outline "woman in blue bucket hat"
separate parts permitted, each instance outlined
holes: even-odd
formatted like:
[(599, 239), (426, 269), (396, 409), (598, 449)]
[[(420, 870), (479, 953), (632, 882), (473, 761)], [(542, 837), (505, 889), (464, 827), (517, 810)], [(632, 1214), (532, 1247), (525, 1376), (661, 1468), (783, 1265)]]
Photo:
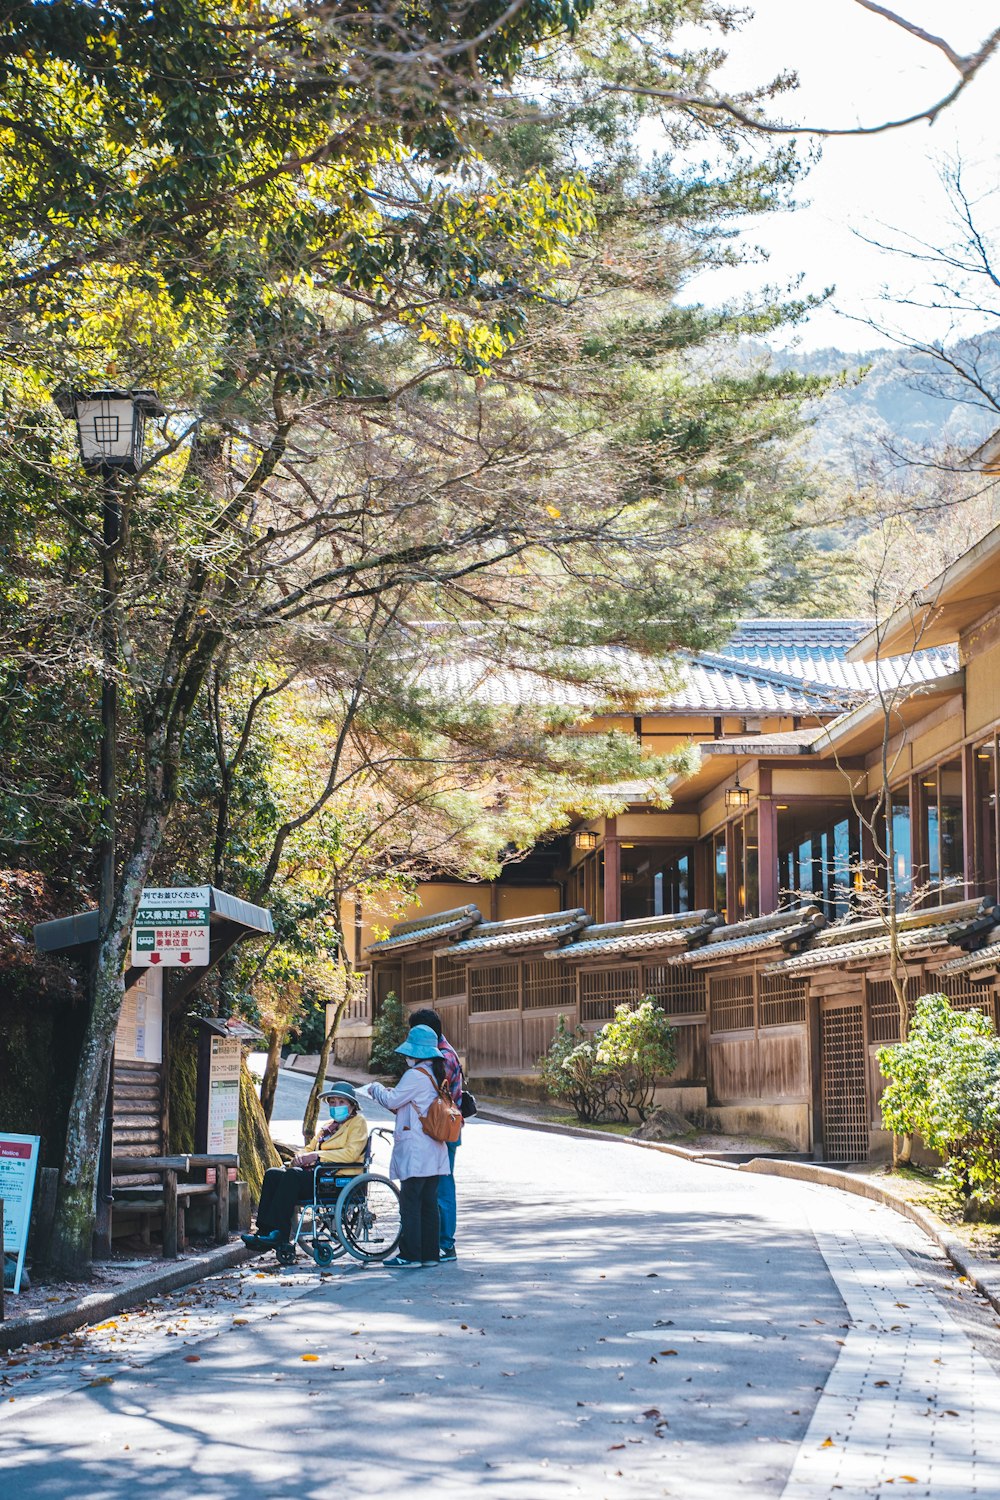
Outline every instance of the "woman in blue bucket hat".
[(444, 1064), (439, 1053), (437, 1036), (429, 1025), (416, 1025), (396, 1051), (406, 1059), (407, 1071), (397, 1085), (391, 1089), (374, 1082), (365, 1087), (371, 1098), (394, 1113), (396, 1117), (390, 1175), (400, 1182), (401, 1235), (398, 1254), (383, 1264), (405, 1270), (437, 1265), (440, 1257), (438, 1197), (439, 1178), (449, 1172), (448, 1147), (425, 1133), (420, 1119), (437, 1097), (437, 1089), (445, 1080)]

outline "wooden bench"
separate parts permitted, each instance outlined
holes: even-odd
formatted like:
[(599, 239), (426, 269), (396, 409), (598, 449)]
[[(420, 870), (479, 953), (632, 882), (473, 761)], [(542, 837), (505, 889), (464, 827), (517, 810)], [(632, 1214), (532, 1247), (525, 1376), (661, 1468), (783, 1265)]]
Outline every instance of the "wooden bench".
[[(172, 1156), (113, 1157), (112, 1172), (117, 1175), (142, 1176), (157, 1175), (160, 1183), (117, 1184), (112, 1188), (113, 1202), (123, 1210), (140, 1215), (161, 1214), (163, 1253), (164, 1258), (176, 1258), (180, 1249), (186, 1247), (185, 1211), (193, 1199), (204, 1198), (214, 1206), (214, 1237), (218, 1244), (226, 1243), (229, 1233), (229, 1168), (239, 1166), (238, 1155), (191, 1154)], [(215, 1169), (215, 1183), (178, 1181), (192, 1170)]]

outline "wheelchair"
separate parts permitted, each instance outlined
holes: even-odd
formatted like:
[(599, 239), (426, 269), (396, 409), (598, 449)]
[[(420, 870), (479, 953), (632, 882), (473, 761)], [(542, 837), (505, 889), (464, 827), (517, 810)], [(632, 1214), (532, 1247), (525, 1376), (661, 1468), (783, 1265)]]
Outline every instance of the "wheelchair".
[[(371, 1171), (375, 1137), (391, 1140), (392, 1130), (376, 1127), (370, 1131), (363, 1161), (354, 1164), (340, 1163), (334, 1166), (317, 1166), (314, 1173), (312, 1199), (302, 1203), (290, 1241), (276, 1248), (277, 1260), (284, 1265), (294, 1264), (299, 1247), (321, 1268), (328, 1267), (337, 1257), (346, 1253), (362, 1262), (378, 1262), (392, 1254), (398, 1246), (401, 1227), (398, 1187), (387, 1177)], [(347, 1175), (347, 1167), (361, 1168), (352, 1175)]]

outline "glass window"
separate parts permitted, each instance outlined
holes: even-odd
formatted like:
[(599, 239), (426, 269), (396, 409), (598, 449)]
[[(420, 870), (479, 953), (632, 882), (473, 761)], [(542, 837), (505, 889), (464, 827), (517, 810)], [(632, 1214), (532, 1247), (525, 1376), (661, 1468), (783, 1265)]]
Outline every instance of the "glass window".
[(974, 756), (975, 794), (975, 871), (979, 894), (997, 898), (997, 747), (995, 738), (991, 738), (975, 748)]
[(620, 844), (621, 878), (621, 915), (623, 920), (686, 912), (692, 909), (692, 884), (693, 852), (692, 848), (663, 844), (631, 843), (624, 841)]
[(910, 810), (908, 792), (892, 792), (890, 808), (892, 839), (892, 849), (887, 851), (893, 870), (894, 883), (897, 896), (910, 896), (913, 886), (912, 851)]
[(921, 831), (924, 858), (919, 883), (931, 903), (940, 903), (960, 898), (964, 890), (964, 854), (962, 772), (961, 760), (944, 762), (920, 777)]
[(715, 836), (714, 843), (713, 865), (714, 879), (714, 906), (716, 911), (726, 918), (728, 901), (727, 888), (727, 859), (726, 836), (724, 830)]
[(744, 837), (745, 857), (744, 878), (745, 898), (743, 904), (745, 916), (755, 916), (759, 914), (760, 905), (759, 896), (759, 854), (758, 813), (755, 811), (748, 813), (744, 821)]
[(782, 905), (816, 903), (829, 918), (845, 915), (850, 910), (852, 877), (860, 861), (860, 821), (849, 804), (834, 805), (805, 800), (799, 804), (777, 804), (777, 831), (780, 877), (779, 897)]

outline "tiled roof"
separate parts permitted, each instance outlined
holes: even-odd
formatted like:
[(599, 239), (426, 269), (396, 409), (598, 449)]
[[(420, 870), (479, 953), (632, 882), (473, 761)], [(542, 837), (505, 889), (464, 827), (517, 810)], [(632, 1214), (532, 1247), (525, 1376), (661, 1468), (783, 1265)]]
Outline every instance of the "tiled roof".
[(988, 940), (986, 944), (973, 952), (967, 953), (944, 964), (939, 972), (946, 975), (973, 973), (1000, 965), (1000, 929), (993, 929), (987, 936)]
[(432, 685), (447, 694), (499, 706), (557, 705), (594, 711), (613, 708), (615, 698), (627, 699), (635, 711), (699, 712), (751, 716), (819, 714), (825, 718), (874, 692), (878, 673), (882, 683), (925, 682), (954, 671), (958, 658), (951, 647), (916, 653), (908, 660), (848, 664), (843, 655), (868, 625), (858, 620), (754, 620), (741, 623), (731, 641), (717, 652), (683, 653), (661, 660), (620, 646), (573, 651), (566, 676), (586, 675), (587, 680), (559, 681), (532, 671), (529, 662), (518, 668), (498, 665), (472, 645), (468, 655), (442, 662), (422, 673), (422, 686)]
[(714, 912), (706, 911), (591, 925), (584, 930), (579, 940), (546, 953), (546, 958), (575, 960), (604, 955), (638, 953), (685, 945), (704, 937), (720, 919)]
[(488, 952), (532, 946), (542, 942), (553, 942), (572, 935), (591, 922), (589, 916), (582, 908), (559, 912), (540, 914), (504, 921), (480, 923), (460, 941), (436, 951), (439, 956), (446, 955), (460, 961), (466, 956)]
[(800, 915), (798, 922), (769, 930), (760, 931), (726, 939), (720, 936), (727, 929), (717, 928), (711, 937), (720, 937), (719, 941), (710, 940), (702, 946), (693, 948), (682, 954), (671, 957), (670, 962), (677, 964), (713, 963), (722, 958), (739, 958), (768, 948), (808, 939), (817, 932), (817, 917)]
[[(815, 945), (806, 952), (789, 957), (766, 967), (765, 973), (814, 970), (828, 966), (885, 956), (890, 953), (890, 933), (884, 932), (876, 936), (824, 947)], [(899, 948), (903, 953), (948, 945), (955, 940), (956, 929), (953, 923), (921, 926), (898, 934)]]
[(466, 906), (396, 924), (391, 928), (389, 937), (368, 946), (365, 951), (370, 955), (379, 956), (385, 953), (468, 930), (482, 921), (482, 914), (477, 906), (471, 904)]

